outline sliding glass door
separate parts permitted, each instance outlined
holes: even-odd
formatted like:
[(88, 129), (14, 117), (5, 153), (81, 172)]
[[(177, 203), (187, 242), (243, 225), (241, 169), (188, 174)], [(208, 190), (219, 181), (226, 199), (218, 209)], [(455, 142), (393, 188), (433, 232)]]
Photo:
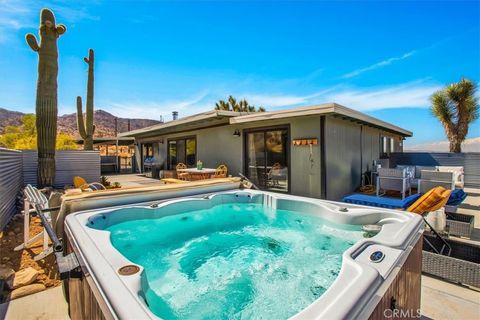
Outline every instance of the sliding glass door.
[(248, 178), (255, 184), (262, 189), (273, 191), (289, 192), (289, 145), (288, 140), (289, 132), (288, 127), (281, 127), (281, 128), (250, 130), (246, 131), (245, 136), (245, 147), (246, 153), (245, 166), (246, 164), (245, 172)]
[(196, 164), (196, 137), (187, 137), (189, 138), (184, 138), (168, 140), (168, 168), (173, 171), (178, 163), (183, 163), (190, 167), (194, 167)]

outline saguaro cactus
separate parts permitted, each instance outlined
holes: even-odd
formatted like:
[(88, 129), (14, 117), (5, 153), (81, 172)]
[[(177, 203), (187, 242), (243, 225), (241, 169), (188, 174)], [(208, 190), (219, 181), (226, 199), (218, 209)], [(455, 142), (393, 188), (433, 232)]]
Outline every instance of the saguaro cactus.
[(57, 128), (57, 90), (58, 58), (57, 39), (66, 32), (66, 27), (62, 24), (56, 25), (54, 15), (52, 11), (48, 9), (42, 9), (40, 15), (40, 24), (39, 28), (40, 44), (38, 44), (36, 37), (30, 33), (26, 35), (26, 40), (31, 49), (38, 53), (38, 74), (36, 100), (36, 120), (37, 136), (38, 158), (37, 184), (41, 187), (48, 186), (52, 186), (55, 176), (55, 151)]
[(93, 123), (94, 113), (94, 102), (93, 104), (94, 96), (94, 53), (93, 49), (90, 49), (88, 58), (85, 57), (84, 60), (88, 65), (87, 92), (86, 105), (86, 109), (85, 122), (83, 117), (82, 100), (80, 96), (77, 96), (77, 118), (78, 130), (80, 135), (83, 139), (84, 143), (84, 150), (93, 150), (93, 138), (95, 127)]

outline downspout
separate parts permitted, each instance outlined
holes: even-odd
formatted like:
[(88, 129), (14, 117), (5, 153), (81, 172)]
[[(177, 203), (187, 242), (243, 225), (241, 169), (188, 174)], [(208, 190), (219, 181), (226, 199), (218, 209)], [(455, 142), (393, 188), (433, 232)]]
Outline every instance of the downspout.
[(326, 174), (327, 174), (326, 168), (325, 135), (325, 116), (321, 116), (320, 119), (320, 189), (321, 187), (320, 193), (320, 197), (323, 199), (327, 199), (327, 178)]

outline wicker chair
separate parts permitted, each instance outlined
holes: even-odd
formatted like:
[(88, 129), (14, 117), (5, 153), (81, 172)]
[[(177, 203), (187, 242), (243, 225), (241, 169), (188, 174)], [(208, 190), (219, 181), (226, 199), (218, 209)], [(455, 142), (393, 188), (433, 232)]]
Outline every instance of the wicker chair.
[(212, 178), (225, 178), (227, 177), (228, 169), (226, 165), (222, 164), (217, 167), (215, 172), (212, 176)]
[(187, 166), (183, 163), (179, 163), (176, 165), (177, 177), (178, 179), (188, 181), (190, 176), (189, 173), (185, 172), (182, 172), (178, 170), (181, 169), (187, 169)]

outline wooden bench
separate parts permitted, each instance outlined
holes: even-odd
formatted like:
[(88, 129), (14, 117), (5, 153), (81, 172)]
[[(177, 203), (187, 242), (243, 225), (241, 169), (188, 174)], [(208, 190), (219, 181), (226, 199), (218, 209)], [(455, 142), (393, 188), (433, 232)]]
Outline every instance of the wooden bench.
[(182, 180), (174, 178), (165, 178), (160, 180), (162, 181), (166, 184), (176, 184), (185, 183), (189, 183), (189, 181)]

